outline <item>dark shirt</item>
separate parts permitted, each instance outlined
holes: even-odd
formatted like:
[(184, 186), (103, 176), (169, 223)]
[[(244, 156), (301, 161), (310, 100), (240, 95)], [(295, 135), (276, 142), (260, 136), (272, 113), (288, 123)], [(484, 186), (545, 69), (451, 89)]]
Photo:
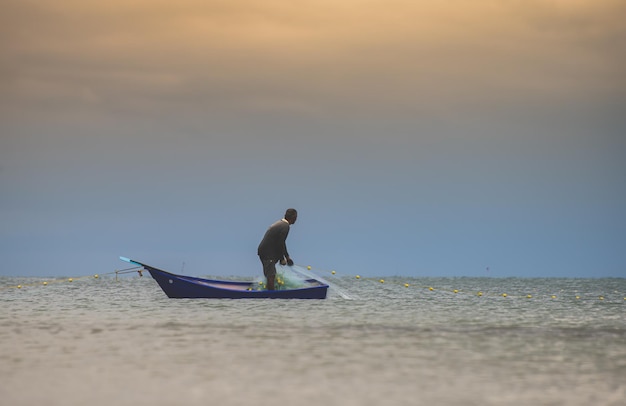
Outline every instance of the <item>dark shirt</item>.
[(263, 259), (269, 259), (278, 261), (289, 256), (286, 245), (286, 239), (289, 233), (290, 225), (285, 221), (279, 220), (269, 227), (258, 247), (258, 255)]

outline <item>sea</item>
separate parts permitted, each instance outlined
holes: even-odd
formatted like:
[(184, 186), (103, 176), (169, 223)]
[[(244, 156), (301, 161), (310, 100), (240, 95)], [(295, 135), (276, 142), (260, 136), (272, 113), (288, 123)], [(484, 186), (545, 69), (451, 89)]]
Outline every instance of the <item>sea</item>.
[(141, 277), (137, 274), (55, 279), (0, 277), (0, 403), (5, 406), (37, 405), (58, 406), (275, 405), (375, 406), (384, 405), (626, 405), (626, 279), (510, 278), (358, 278), (353, 275), (323, 275), (332, 284), (326, 300), (216, 299), (169, 299), (147, 272)]

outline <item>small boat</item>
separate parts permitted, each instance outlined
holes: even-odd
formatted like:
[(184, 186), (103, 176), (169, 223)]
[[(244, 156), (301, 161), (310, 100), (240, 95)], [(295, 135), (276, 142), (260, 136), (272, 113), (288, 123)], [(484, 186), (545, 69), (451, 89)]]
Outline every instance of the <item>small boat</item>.
[(234, 299), (257, 298), (282, 299), (326, 299), (328, 285), (315, 279), (308, 279), (304, 281), (306, 286), (294, 289), (272, 290), (260, 289), (259, 283), (251, 282), (205, 279), (201, 278), (174, 274), (128, 258), (120, 257), (123, 261), (140, 266), (149, 272), (169, 298), (223, 298)]

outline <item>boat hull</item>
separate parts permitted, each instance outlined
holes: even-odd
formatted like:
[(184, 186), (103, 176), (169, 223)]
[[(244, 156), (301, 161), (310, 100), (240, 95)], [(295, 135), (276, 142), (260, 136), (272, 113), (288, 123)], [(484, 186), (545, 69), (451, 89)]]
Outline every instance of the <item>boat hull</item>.
[(314, 279), (306, 280), (307, 286), (298, 289), (268, 290), (259, 289), (259, 285), (252, 282), (246, 282), (206, 279), (174, 274), (130, 259), (129, 262), (140, 265), (149, 272), (169, 298), (208, 298), (231, 299), (326, 299), (328, 285)]

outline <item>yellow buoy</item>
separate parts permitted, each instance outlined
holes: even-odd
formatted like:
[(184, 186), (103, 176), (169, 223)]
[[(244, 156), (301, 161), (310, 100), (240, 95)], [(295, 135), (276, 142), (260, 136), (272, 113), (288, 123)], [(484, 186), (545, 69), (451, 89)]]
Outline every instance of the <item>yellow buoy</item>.
[(334, 275), (337, 273), (333, 270), (331, 273)]
[(307, 266), (307, 270), (311, 270), (312, 269), (311, 266)]
[(433, 291), (435, 289), (433, 287), (429, 287), (429, 291)]
[(505, 292), (504, 294), (503, 292), (502, 297), (507, 297), (508, 296)]
[(580, 296), (579, 296), (574, 297), (578, 300), (579, 298), (580, 300)]
[(18, 285), (17, 288), (20, 289), (22, 288), (22, 285)]
[(98, 273), (97, 275), (96, 273), (94, 276), (95, 279), (98, 279), (99, 277)]
[(552, 295), (551, 297), (552, 299), (556, 299), (556, 295)]
[(604, 297), (603, 296), (599, 296), (599, 300), (604, 300)]
[(526, 297), (528, 298), (532, 298), (532, 295), (528, 294)]
[(380, 283), (384, 283), (385, 282), (384, 279), (380, 279), (379, 281)]
[(45, 282), (41, 283), (45, 286), (47, 286), (48, 282), (47, 284), (47, 281), (43, 281)]
[(355, 277), (356, 279), (360, 279), (360, 275), (356, 275)]
[(479, 295), (479, 297), (483, 295), (483, 293), (482, 292), (478, 292), (477, 295), (478, 297)]
[(405, 282), (404, 287), (408, 288), (410, 286), (407, 282), (406, 284)]
[(457, 292), (458, 294), (458, 290), (456, 289), (452, 291), (456, 294)]
[(69, 278), (68, 281), (71, 282), (73, 281), (73, 278)]

